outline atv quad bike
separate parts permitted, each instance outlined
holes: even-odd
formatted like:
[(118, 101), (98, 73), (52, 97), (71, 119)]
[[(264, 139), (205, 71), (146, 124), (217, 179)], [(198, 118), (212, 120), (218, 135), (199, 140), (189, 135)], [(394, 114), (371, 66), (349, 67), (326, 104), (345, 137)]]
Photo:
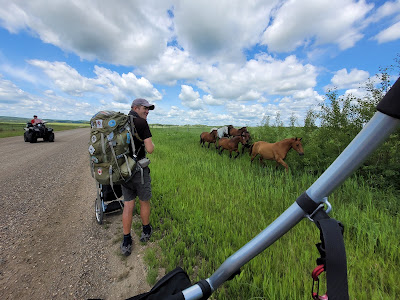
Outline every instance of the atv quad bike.
[(46, 123), (39, 123), (35, 125), (32, 125), (31, 122), (27, 122), (27, 126), (23, 129), (25, 130), (24, 135), (24, 141), (27, 142), (33, 143), (37, 142), (38, 137), (39, 138), (43, 138), (43, 142), (44, 141), (54, 142), (54, 133), (52, 128), (47, 128), (45, 124)]

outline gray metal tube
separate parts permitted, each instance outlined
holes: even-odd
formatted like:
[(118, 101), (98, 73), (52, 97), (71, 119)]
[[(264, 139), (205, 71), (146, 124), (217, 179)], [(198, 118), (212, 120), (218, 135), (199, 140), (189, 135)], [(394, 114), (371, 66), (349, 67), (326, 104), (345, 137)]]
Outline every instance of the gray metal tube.
[(320, 203), (324, 197), (329, 196), (337, 187), (341, 185), (343, 181), (355, 171), (359, 166), (372, 152), (378, 148), (400, 123), (400, 120), (379, 112), (376, 112), (368, 123), (330, 166), (314, 183), (306, 192), (309, 197), (316, 203)]
[[(196, 284), (188, 288), (183, 291), (182, 292), (184, 296), (184, 299), (188, 300), (189, 299), (193, 300), (197, 299), (201, 299), (203, 296), (202, 290), (201, 290), (200, 286)], [(209, 279), (205, 280), (210, 284)], [(212, 291), (214, 291), (213, 289)]]

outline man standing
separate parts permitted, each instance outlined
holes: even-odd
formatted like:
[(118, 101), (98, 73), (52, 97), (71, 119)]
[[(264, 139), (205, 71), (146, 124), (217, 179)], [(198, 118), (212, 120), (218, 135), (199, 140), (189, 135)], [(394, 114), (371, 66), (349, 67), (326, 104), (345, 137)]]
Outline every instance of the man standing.
[[(143, 169), (143, 173), (138, 171), (134, 174), (130, 180), (122, 184), (122, 191), (124, 199), (124, 207), (122, 216), (123, 230), (124, 237), (120, 247), (123, 255), (128, 256), (132, 253), (132, 241), (131, 232), (133, 211), (135, 206), (135, 200), (138, 196), (140, 203), (140, 213), (143, 229), (141, 234), (140, 241), (146, 242), (150, 239), (152, 232), (152, 227), (150, 224), (150, 200), (152, 195), (151, 190), (151, 185), (150, 170), (148, 166)], [(138, 161), (146, 156), (146, 153), (152, 153), (154, 149), (154, 145), (152, 141), (152, 135), (147, 120), (149, 110), (154, 110), (155, 106), (149, 103), (146, 99), (138, 98), (133, 101), (131, 107), (129, 114), (134, 116), (133, 119), (136, 133), (133, 138), (137, 159)]]

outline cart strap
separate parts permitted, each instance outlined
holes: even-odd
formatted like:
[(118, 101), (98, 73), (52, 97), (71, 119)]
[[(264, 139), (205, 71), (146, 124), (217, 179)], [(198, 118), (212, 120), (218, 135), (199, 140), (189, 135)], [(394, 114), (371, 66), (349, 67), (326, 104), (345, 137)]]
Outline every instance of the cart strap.
[(201, 299), (207, 299), (211, 296), (212, 292), (210, 285), (207, 281), (203, 279), (204, 280), (200, 280), (202, 281), (197, 282), (197, 285), (201, 288), (203, 296)]
[(319, 229), (320, 233), (321, 243), (317, 244), (317, 248), (321, 255), (321, 256), (317, 261), (317, 266), (322, 264), (325, 266), (327, 282), (327, 293), (330, 300), (345, 300), (349, 299), (348, 293), (347, 270), (346, 254), (343, 237), (343, 225), (335, 219), (329, 217), (327, 213), (322, 208), (315, 211), (319, 205), (312, 200), (306, 193), (303, 193), (296, 201), (299, 205), (308, 215), (312, 214), (312, 219)]
[(320, 230), (321, 240), (321, 245), (316, 244), (319, 251), (320, 251), (321, 257), (317, 262), (317, 264), (321, 262), (325, 265), (327, 282), (327, 293), (330, 300), (342, 300), (349, 299), (348, 292), (347, 271), (346, 254), (341, 227), (339, 222), (334, 219), (331, 218), (327, 219), (322, 219), (318, 221), (314, 221)]

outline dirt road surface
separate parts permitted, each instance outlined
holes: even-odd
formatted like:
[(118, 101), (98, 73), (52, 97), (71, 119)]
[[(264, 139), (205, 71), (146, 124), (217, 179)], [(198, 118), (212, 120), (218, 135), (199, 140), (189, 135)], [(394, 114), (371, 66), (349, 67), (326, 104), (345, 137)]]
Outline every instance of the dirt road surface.
[(105, 216), (105, 225), (96, 224), (94, 210), (94, 203), (96, 192), (95, 183), (90, 174), (87, 151), (89, 128), (55, 132), (55, 142), (51, 143), (40, 140), (36, 144), (25, 143), (22, 137), (0, 138), (0, 299), (125, 299), (146, 291), (151, 288), (146, 282), (146, 266), (143, 262), (143, 252), (149, 245), (142, 245), (134, 234), (134, 246), (132, 256), (125, 258), (119, 254), (119, 245), (122, 235), (121, 212)]

